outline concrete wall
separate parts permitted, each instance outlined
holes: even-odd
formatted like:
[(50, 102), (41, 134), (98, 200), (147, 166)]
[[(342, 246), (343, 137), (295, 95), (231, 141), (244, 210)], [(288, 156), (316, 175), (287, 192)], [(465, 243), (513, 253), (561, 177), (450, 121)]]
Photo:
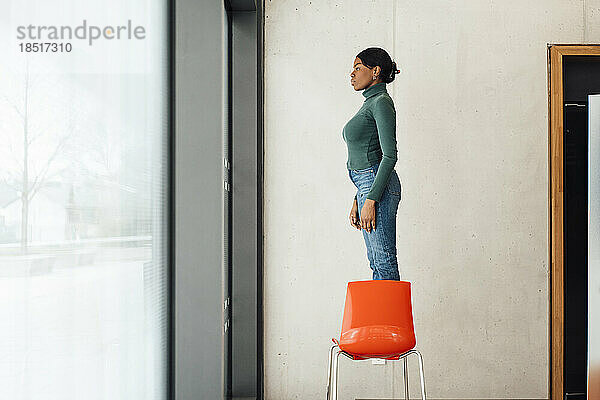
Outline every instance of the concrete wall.
[[(325, 397), (327, 356), (331, 336), (339, 336), (346, 282), (371, 278), (361, 233), (350, 227), (347, 219), (355, 190), (345, 170), (346, 148), (340, 133), (345, 122), (354, 115), (364, 98), (349, 85), (349, 75), (355, 55), (366, 46), (386, 47), (402, 71), (388, 88), (396, 104), (399, 159), (396, 168), (404, 189), (398, 213), (398, 257), (402, 278), (412, 282), (417, 341), (424, 357), (429, 398), (548, 398), (548, 290), (549, 286), (548, 233), (547, 43), (600, 43), (600, 0), (472, 1), (444, 1), (266, 1), (265, 46), (265, 393), (267, 399), (309, 399)], [(341, 359), (341, 399), (403, 397), (401, 365), (373, 365), (369, 362), (354, 363)], [(417, 373), (411, 374), (412, 396), (418, 396)]]

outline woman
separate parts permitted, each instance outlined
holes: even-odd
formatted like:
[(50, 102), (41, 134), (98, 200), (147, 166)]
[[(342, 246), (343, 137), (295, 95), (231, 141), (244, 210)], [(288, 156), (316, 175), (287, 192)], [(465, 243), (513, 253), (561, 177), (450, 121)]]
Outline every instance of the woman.
[(400, 280), (396, 252), (396, 217), (401, 195), (400, 181), (394, 168), (397, 159), (396, 136), (396, 115), (393, 101), (386, 90), (386, 84), (392, 82), (399, 71), (387, 52), (380, 48), (367, 48), (358, 54), (354, 61), (351, 75), (351, 83), (355, 91), (363, 90), (364, 102), (354, 117), (347, 122), (343, 129), (342, 135), (348, 147), (348, 157), (347, 166), (350, 178), (357, 189), (349, 217), (351, 226), (362, 230), (373, 279)]

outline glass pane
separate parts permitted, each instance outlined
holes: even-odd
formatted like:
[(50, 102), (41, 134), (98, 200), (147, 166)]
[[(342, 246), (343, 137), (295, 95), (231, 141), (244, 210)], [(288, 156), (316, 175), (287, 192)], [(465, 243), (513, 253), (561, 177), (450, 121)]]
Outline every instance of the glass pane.
[(76, 399), (166, 399), (167, 359), (167, 312), (168, 88), (167, 1), (143, 0), (97, 2), (13, 0), (5, 2), (0, 24), (0, 141), (0, 251), (0, 398), (57, 400)]

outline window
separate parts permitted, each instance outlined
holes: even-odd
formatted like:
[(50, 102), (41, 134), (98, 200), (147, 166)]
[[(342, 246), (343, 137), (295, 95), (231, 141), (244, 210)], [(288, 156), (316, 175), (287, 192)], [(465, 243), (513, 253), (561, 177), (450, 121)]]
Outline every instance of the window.
[(94, 4), (70, 0), (60, 3), (11, 0), (1, 24), (0, 97), (0, 227), (0, 397), (10, 399), (165, 399), (167, 392), (167, 325), (168, 89), (168, 2), (156, 0), (111, 1)]

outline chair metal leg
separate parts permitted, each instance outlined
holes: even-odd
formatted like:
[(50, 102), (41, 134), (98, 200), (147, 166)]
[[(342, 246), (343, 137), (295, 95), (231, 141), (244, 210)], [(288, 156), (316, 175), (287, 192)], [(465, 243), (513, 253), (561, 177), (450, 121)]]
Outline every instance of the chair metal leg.
[(332, 378), (332, 371), (333, 357), (334, 349), (339, 346), (337, 345), (333, 345), (335, 346), (332, 346), (329, 352), (328, 370), (327, 387), (327, 400), (330, 400), (331, 394), (332, 385), (332, 381), (331, 376)]
[[(352, 359), (349, 355), (341, 351), (337, 345), (331, 347), (329, 354), (328, 383), (327, 392), (327, 400), (337, 400), (338, 396), (339, 358), (342, 354)], [(407, 357), (413, 353), (417, 355), (419, 364), (421, 395), (422, 400), (426, 400), (426, 395), (424, 375), (423, 361), (421, 353), (415, 349), (403, 354), (404, 379), (405, 393), (405, 399), (409, 400), (409, 391), (408, 366)], [(338, 348), (337, 352), (334, 351), (337, 346)]]
[(333, 361), (333, 372), (332, 377), (333, 379), (332, 396), (331, 400), (337, 400), (338, 398), (338, 393), (339, 361), (339, 357), (341, 353), (343, 352), (339, 351), (335, 355)]
[(424, 380), (424, 376), (423, 361), (421, 353), (418, 350), (413, 351), (417, 354), (419, 363), (420, 375), (421, 390), (422, 398), (424, 400), (426, 400), (425, 384)]
[(409, 395), (408, 366), (407, 359), (406, 355), (403, 359), (404, 375), (404, 380), (405, 396), (405, 400), (409, 400)]

